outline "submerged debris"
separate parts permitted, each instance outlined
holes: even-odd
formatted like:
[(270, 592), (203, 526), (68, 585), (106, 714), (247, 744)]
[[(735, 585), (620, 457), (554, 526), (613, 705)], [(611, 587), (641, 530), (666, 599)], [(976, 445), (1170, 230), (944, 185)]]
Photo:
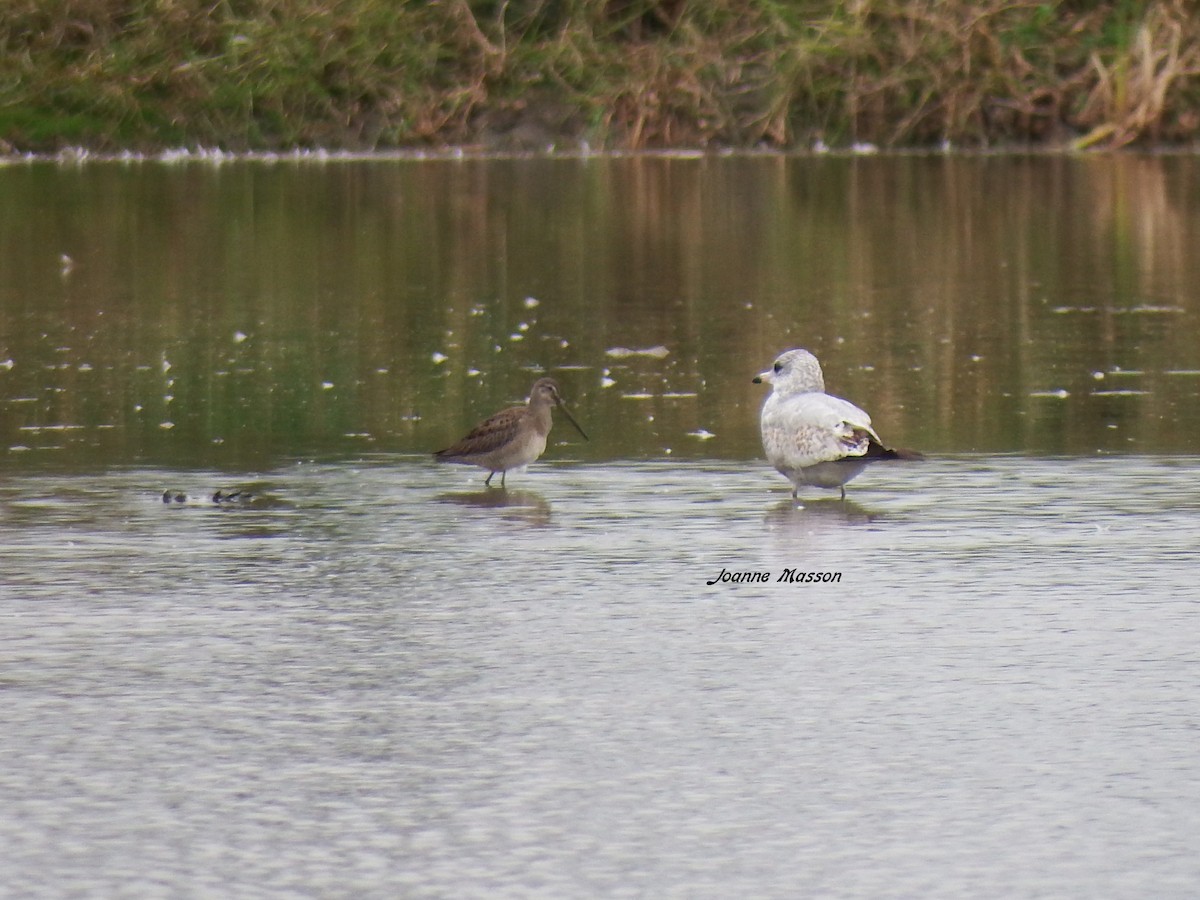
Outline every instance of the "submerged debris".
[[(256, 496), (249, 491), (240, 488), (229, 492), (218, 489), (209, 498), (212, 504), (224, 506), (250, 503)], [(189, 498), (188, 494), (182, 491), (167, 489), (162, 492), (162, 503), (167, 504), (184, 504), (192, 500), (196, 502), (201, 502), (201, 498)]]
[(249, 502), (255, 497), (251, 492), (239, 489), (231, 492), (225, 493), (218, 489), (212, 496), (212, 502), (216, 504), (244, 503)]

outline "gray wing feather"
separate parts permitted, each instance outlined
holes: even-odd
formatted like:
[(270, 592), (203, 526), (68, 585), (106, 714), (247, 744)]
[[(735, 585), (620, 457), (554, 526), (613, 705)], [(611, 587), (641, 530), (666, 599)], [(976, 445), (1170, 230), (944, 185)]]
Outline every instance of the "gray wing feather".
[(872, 428), (869, 414), (847, 401), (822, 393), (806, 393), (780, 399), (773, 395), (764, 407), (762, 420), (763, 440), (774, 462), (782, 462), (794, 468), (865, 455), (870, 439), (879, 440)]

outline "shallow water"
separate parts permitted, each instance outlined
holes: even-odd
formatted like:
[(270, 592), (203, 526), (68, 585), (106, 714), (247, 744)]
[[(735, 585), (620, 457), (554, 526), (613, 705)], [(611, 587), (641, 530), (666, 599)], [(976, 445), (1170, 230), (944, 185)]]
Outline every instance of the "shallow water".
[[(0, 560), (6, 580), (0, 832), (7, 890), (19, 896), (185, 893), (356, 896), (1110, 896), (1189, 896), (1200, 877), (1200, 758), (1194, 753), (1200, 678), (1194, 644), (1197, 461), (1190, 458), (1049, 459), (967, 456), (875, 467), (853, 482), (846, 502), (815, 496), (794, 507), (783, 481), (761, 462), (545, 464), (513, 477), (508, 492), (483, 492), (478, 474), (402, 455), (351, 462), (292, 464), (260, 475), (249, 504), (220, 508), (204, 496), (225, 482), (218, 472), (138, 469), (0, 485)], [(771, 573), (772, 584), (705, 584), (723, 569)], [(778, 584), (784, 570), (841, 574), (836, 584)], [(192, 492), (192, 502), (163, 504), (159, 486)]]
[[(1191, 158), (709, 158), (0, 167), (0, 893), (16, 896), (721, 897), (1193, 896), (1200, 879), (1199, 665), (1195, 654), (1200, 282), (1200, 169)], [(793, 344), (818, 352), (831, 390), (869, 409), (886, 441), (926, 451), (927, 462), (877, 465), (849, 484), (846, 502), (814, 489), (799, 502), (760, 456), (756, 373)], [(544, 459), (488, 492), (480, 470), (436, 465), (429, 456), (551, 371), (592, 441), (557, 424)], [(722, 571), (768, 582), (717, 581)]]
[(1200, 362), (1195, 335), (1200, 306), (1200, 163), (1189, 157), (1004, 157), (589, 159), (192, 165), (0, 166), (0, 436), (9, 466), (82, 468), (133, 463), (243, 471), (272, 466), (281, 458), (430, 451), (447, 445), (483, 416), (525, 397), (536, 375), (552, 372), (594, 440), (566, 449), (574, 459), (751, 458), (759, 453), (756, 422), (763, 391), (749, 381), (788, 346), (806, 346), (822, 358), (829, 390), (868, 409), (887, 441), (938, 452), (1191, 453), (1200, 445)]

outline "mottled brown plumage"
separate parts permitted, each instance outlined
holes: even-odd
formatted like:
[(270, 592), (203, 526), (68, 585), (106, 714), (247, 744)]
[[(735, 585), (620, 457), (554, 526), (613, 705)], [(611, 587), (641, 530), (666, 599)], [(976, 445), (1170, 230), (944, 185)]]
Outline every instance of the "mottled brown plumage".
[(490, 471), (484, 486), (490, 486), (490, 481), (496, 472), (501, 472), (503, 488), (507, 470), (527, 465), (537, 459), (544, 452), (552, 423), (551, 409), (556, 405), (586, 440), (587, 436), (563, 404), (558, 384), (552, 378), (544, 377), (533, 383), (527, 405), (511, 407), (496, 413), (475, 427), (463, 438), (451, 446), (434, 454), (435, 458), (443, 462), (477, 465)]

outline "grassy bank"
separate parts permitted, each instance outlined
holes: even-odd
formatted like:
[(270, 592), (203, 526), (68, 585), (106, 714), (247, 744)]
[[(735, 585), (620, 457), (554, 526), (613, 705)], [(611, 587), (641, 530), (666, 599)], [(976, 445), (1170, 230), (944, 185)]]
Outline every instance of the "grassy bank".
[(6, 0), (0, 22), (0, 150), (48, 150), (77, 145), (102, 150), (197, 146), (242, 150), (311, 146), (363, 149), (461, 144), (512, 150), (587, 143), (594, 148), (714, 147), (801, 147), (869, 142), (882, 146), (1036, 144), (1112, 147), (1141, 142), (1191, 142), (1200, 130), (1200, 5), (1181, 0), (1054, 3), (936, 0), (434, 0)]

